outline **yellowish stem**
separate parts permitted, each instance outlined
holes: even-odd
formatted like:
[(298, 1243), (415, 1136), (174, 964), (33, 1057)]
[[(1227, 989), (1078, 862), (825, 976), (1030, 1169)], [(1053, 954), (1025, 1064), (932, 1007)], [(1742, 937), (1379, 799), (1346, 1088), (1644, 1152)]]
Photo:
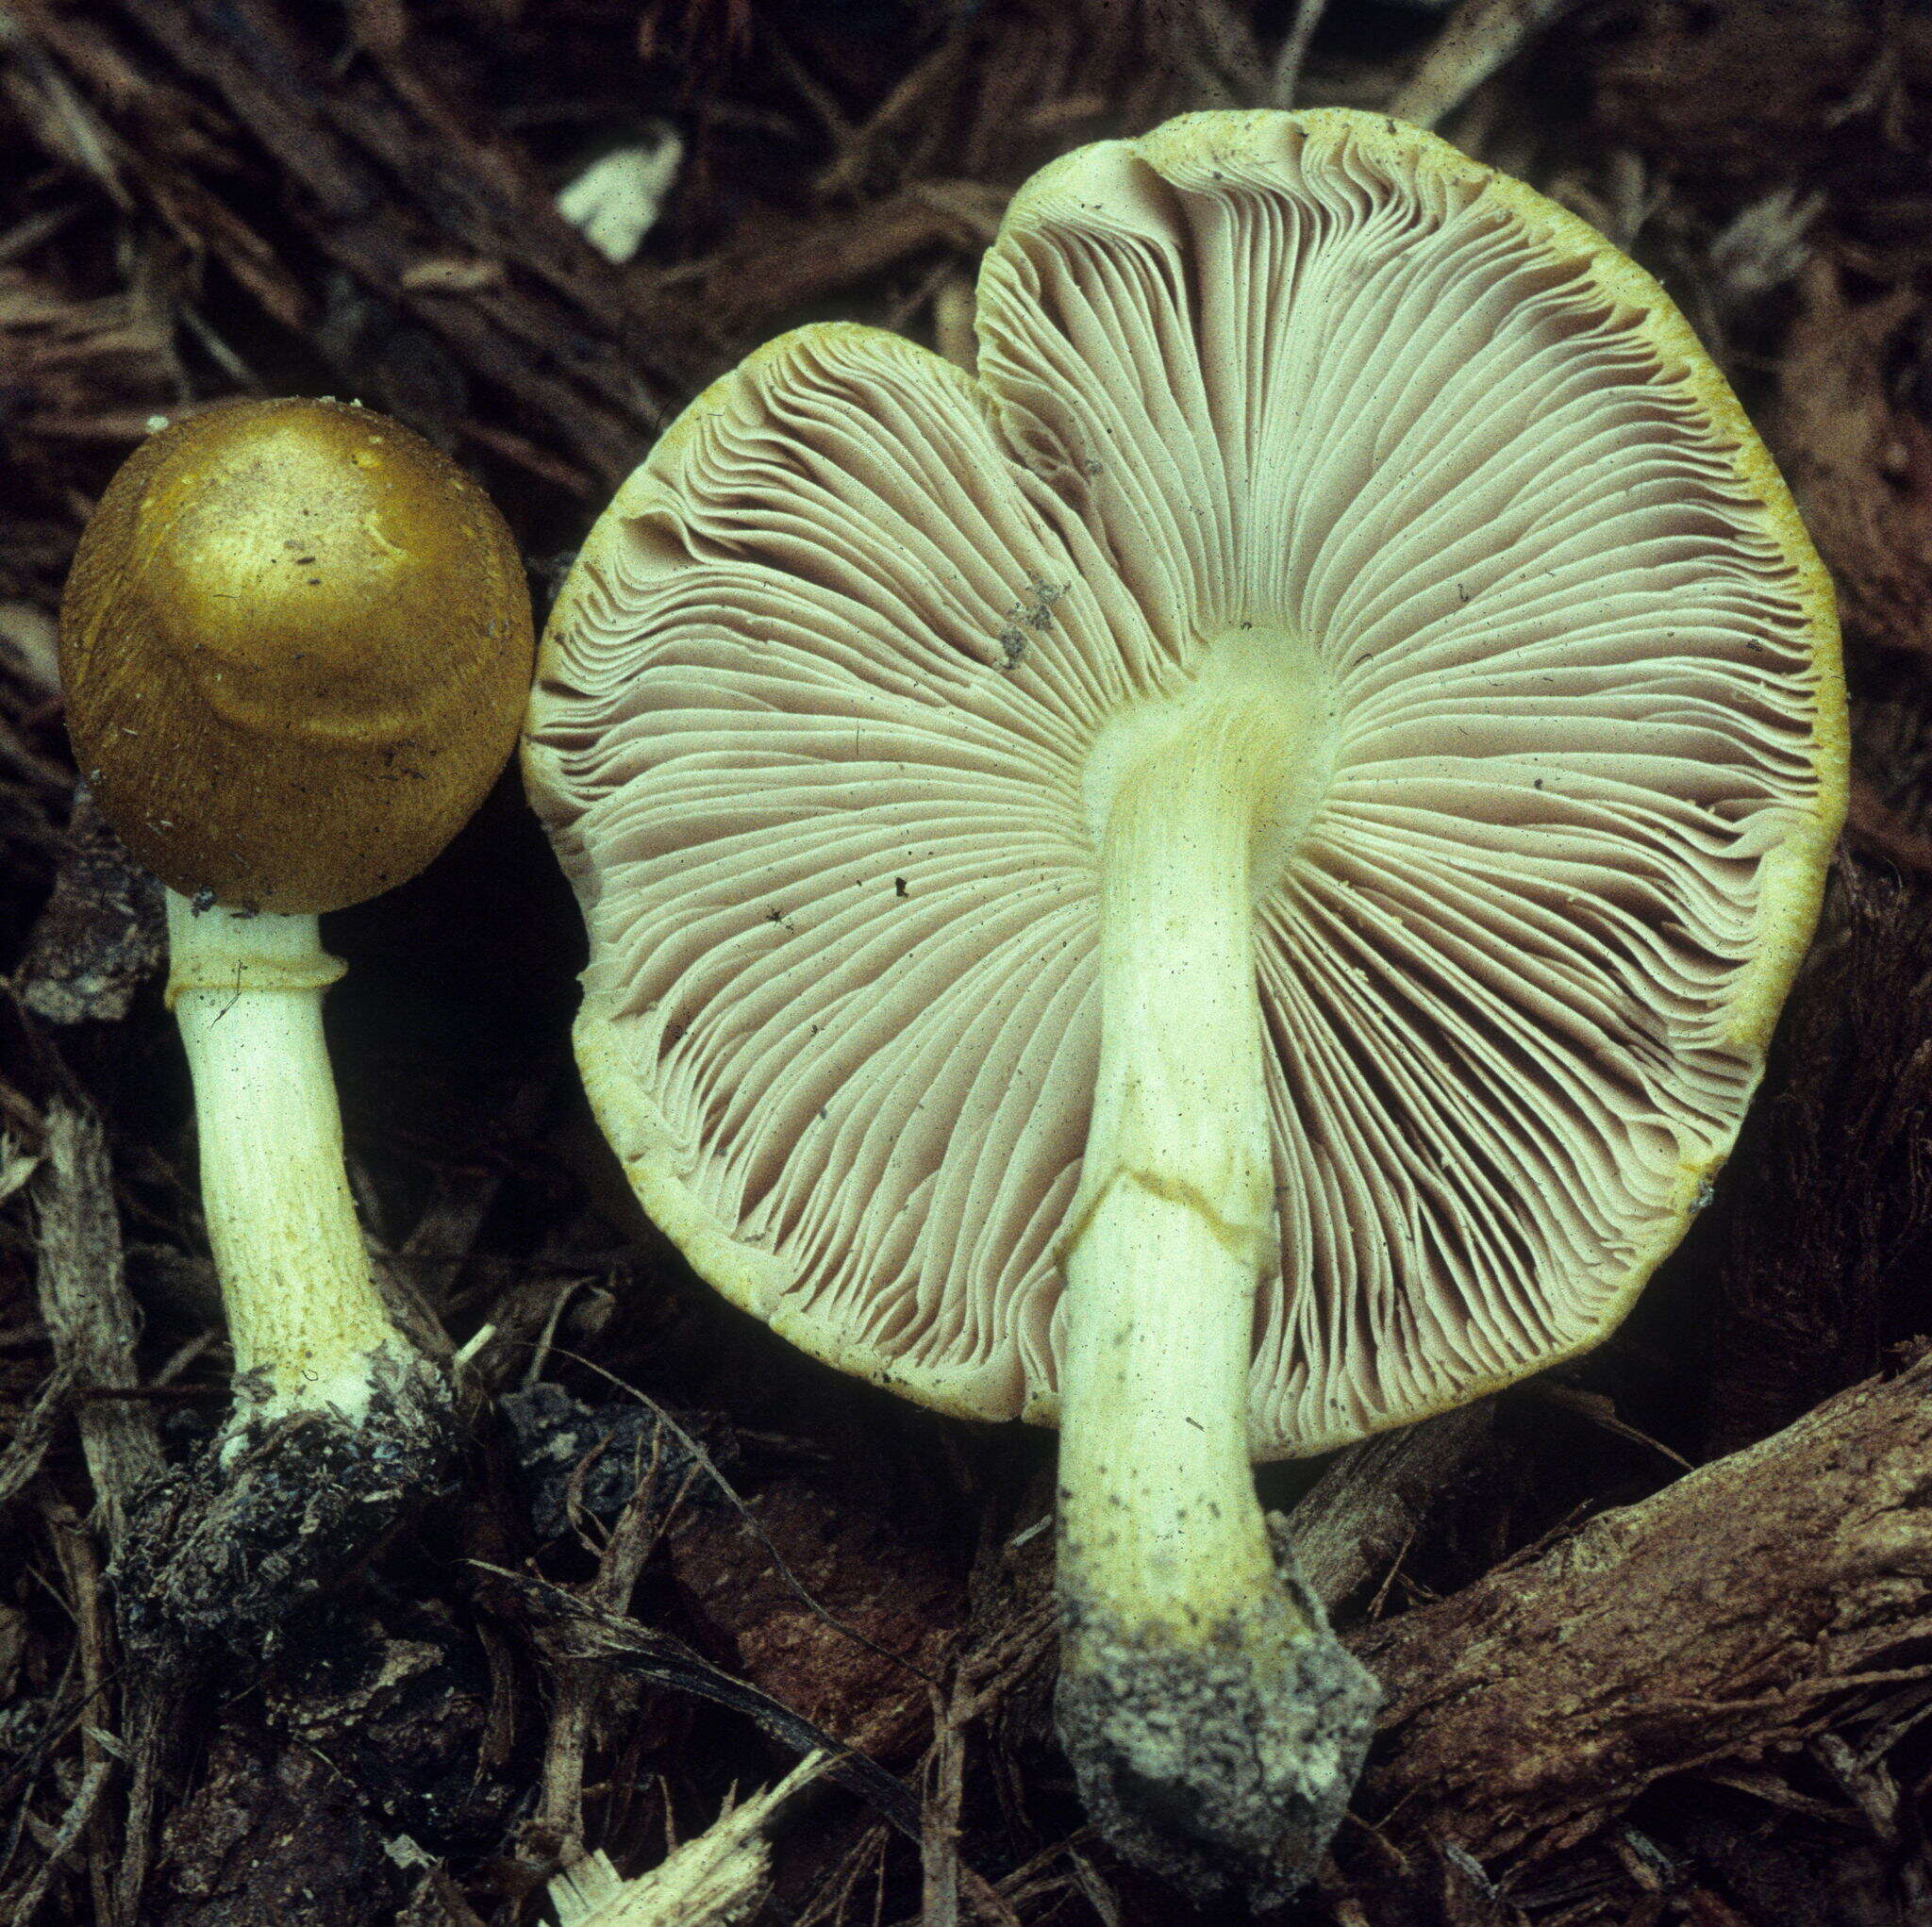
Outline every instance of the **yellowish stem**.
[(315, 917), (238, 913), (219, 906), (199, 910), (170, 890), (171, 1002), (184, 1040), (194, 1087), (204, 1208), (242, 1387), (236, 1419), (276, 1418), (293, 1410), (330, 1408), (354, 1422), (363, 1419), (383, 1363), (404, 1368), (414, 1359), (375, 1287), (344, 1171), (341, 1118), (322, 1023), (322, 993), (342, 967), (322, 950)]
[(1325, 690), (1310, 656), (1279, 638), (1241, 634), (1214, 647), (1191, 689), (1122, 717), (1095, 748), (1088, 789), (1100, 845), (1103, 1039), (1081, 1188), (1064, 1247), (1067, 1292), (1060, 1410), (1059, 1587), (1065, 1618), (1059, 1721), (1091, 1811), (1122, 1845), (1199, 1891), (1238, 1883), (1259, 1901), (1282, 1897), (1307, 1872), (1339, 1818), (1365, 1746), (1374, 1690), (1291, 1573), (1281, 1573), (1253, 1484), (1247, 1443), (1247, 1394), (1256, 1294), (1277, 1238), (1263, 1031), (1254, 960), (1256, 894), (1277, 878), (1325, 783)]

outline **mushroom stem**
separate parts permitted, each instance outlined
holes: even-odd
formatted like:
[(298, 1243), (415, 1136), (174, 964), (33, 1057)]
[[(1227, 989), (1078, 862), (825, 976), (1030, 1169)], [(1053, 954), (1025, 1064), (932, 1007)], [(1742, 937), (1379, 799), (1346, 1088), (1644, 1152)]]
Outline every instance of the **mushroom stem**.
[(1091, 1810), (1115, 1836), (1197, 1891), (1239, 1878), (1258, 1902), (1286, 1894), (1307, 1875), (1340, 1817), (1366, 1746), (1374, 1686), (1329, 1633), (1318, 1604), (1277, 1559), (1250, 1474), (1245, 1412), (1256, 1291), (1276, 1237), (1264, 1044), (1253, 954), (1253, 892), (1298, 826), (1279, 820), (1283, 771), (1310, 766), (1320, 705), (1306, 681), (1286, 704), (1278, 682), (1262, 696), (1238, 676), (1231, 685), (1141, 711), (1093, 765), (1110, 781), (1101, 839), (1102, 1038), (1094, 1107), (1065, 1260), (1068, 1287), (1060, 1413), (1059, 1585), (1066, 1621), (1059, 1704), (1060, 1728)]
[(171, 964), (168, 995), (183, 1038), (193, 1081), (204, 1209), (234, 1350), (238, 1394), (231, 1450), (249, 1421), (330, 1409), (354, 1425), (365, 1420), (378, 1384), (399, 1385), (421, 1365), (377, 1292), (344, 1171), (341, 1118), (322, 1025), (322, 992), (344, 969), (321, 948), (316, 916), (195, 908), (181, 894), (167, 891)]

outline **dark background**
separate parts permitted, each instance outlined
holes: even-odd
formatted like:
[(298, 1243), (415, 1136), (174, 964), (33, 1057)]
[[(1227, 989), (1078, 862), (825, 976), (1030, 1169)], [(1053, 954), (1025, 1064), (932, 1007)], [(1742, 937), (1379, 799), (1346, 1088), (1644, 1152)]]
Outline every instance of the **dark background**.
[[(351, 972), (327, 1005), (355, 1179), (386, 1271), (463, 1345), (486, 1327), (464, 1499), (426, 1516), (351, 1586), (177, 1706), (145, 1784), (114, 1637), (108, 1513), (82, 1449), (89, 1413), (139, 1412), (185, 1451), (225, 1412), (226, 1361), (198, 1216), (185, 1074), (159, 997), (152, 900), (75, 795), (51, 650), (61, 579), (88, 509), (152, 417), (234, 393), (351, 396), (402, 416), (489, 486), (526, 555), (540, 613), (593, 515), (689, 395), (771, 333), (811, 318), (859, 318), (934, 341), (1018, 182), (1057, 153), (1201, 106), (1349, 104), (1410, 114), (1577, 210), (1663, 278), (1731, 378), (1793, 483), (1840, 590), (1854, 693), (1857, 766), (1848, 839), (1758, 1106), (1708, 1208), (1622, 1333), (1591, 1358), (1511, 1392), (1341, 1615), (1351, 1624), (1415, 1609), (1916, 1356), (1932, 1283), (1932, 18), (1923, 7), (1833, 0), (1499, 0), (1469, 5), (1103, 0), (0, 0), (0, 1919), (191, 1924), (536, 1921), (546, 1879), (587, 1846), (634, 1873), (788, 1763), (740, 1682), (899, 1773), (924, 1805), (917, 1842), (842, 1787), (809, 1793), (779, 1835), (773, 1921), (1164, 1924), (1190, 1913), (1087, 1833), (1052, 1739), (1046, 1437), (938, 1420), (810, 1365), (711, 1296), (637, 1215), (578, 1096), (567, 1049), (581, 930), (512, 775), (428, 873), (325, 927)], [(1923, 1634), (1888, 1657), (1896, 1678), (1781, 1703), (1715, 1757), (1607, 1774), (1594, 1810), (1486, 1860), (1481, 1826), (1363, 1807), (1297, 1920), (1893, 1927), (1932, 1919), (1924, 1825)], [(122, 1234), (94, 1250), (107, 1294), (122, 1266), (142, 1326), (125, 1384), (74, 1382), (40, 1308), (41, 1229), (92, 1185)], [(555, 195), (601, 153), (670, 127), (684, 146), (672, 191), (634, 258), (608, 262), (556, 211)], [(630, 1625), (629, 1674), (570, 1643), (571, 1600)], [(55, 1113), (99, 1121), (106, 1161), (61, 1164), (48, 1132)], [(640, 1394), (706, 1445), (698, 1468)], [(1309, 1472), (1274, 1468), (1263, 1491), (1284, 1503)]]

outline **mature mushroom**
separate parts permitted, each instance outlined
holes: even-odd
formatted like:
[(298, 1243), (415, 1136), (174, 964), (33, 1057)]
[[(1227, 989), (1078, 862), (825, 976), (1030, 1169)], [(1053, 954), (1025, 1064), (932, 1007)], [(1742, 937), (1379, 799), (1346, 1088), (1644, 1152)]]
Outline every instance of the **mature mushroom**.
[(61, 613), (60, 650), (70, 731), (84, 779), (130, 850), (167, 885), (169, 986), (193, 1076), (205, 1212), (228, 1320), (240, 1395), (227, 1446), (231, 1456), (256, 1426), (300, 1413), (363, 1422), (379, 1394), (407, 1412), (446, 1397), (401, 1333), (375, 1285), (344, 1173), (341, 1121), (322, 1029), (321, 994), (343, 968), (321, 949), (317, 915), (373, 896), (420, 871), (471, 814), (512, 750), (534, 653), (528, 601), (513, 540), (482, 490), (423, 439), (379, 414), (328, 401), (225, 403), (161, 429), (117, 473), (82, 537)]
[(526, 741), (526, 776), (582, 900), (592, 941), (576, 1043), (588, 1090), (641, 1201), (708, 1280), (811, 1353), (947, 1411), (1060, 1421), (1061, 1730), (1091, 1809), (1124, 1846), (1204, 1890), (1236, 1878), (1267, 1899), (1300, 1878), (1338, 1817), (1364, 1741), (1372, 1696), (1270, 1544), (1248, 1458), (1316, 1452), (1467, 1400), (1594, 1343), (1676, 1240), (1733, 1139), (1814, 913), (1842, 800), (1845, 731), (1830, 591), (1776, 473), (1724, 383), (1657, 285), (1572, 215), (1410, 126), (1336, 111), (1198, 115), (1065, 157), (1021, 191), (981, 272), (978, 382), (887, 333), (818, 325), (774, 341), (692, 404), (592, 530), (546, 636)]

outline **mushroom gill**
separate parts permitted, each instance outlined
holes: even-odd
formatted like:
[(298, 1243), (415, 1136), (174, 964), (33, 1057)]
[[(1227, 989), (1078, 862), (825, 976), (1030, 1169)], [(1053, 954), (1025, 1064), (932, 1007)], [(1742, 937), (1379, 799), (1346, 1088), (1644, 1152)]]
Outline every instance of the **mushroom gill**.
[(1028, 186), (982, 274), (980, 385), (891, 336), (838, 325), (778, 341), (698, 402), (626, 490), (587, 551), (547, 649), (529, 756), (538, 795), (593, 924), (585, 1013), (625, 1058), (624, 1125), (737, 1254), (717, 1281), (808, 1348), (955, 1410), (1052, 1417), (1057, 1234), (1076, 1187), (1097, 1048), (1095, 845), (1082, 799), (1090, 754), (1110, 717), (1196, 679), (1217, 639), (1253, 626), (1320, 653), (1333, 716), (1326, 792), (1261, 901), (1257, 962), (1269, 1023), (1281, 1261), (1264, 1271), (1250, 1408), (1257, 1455), (1312, 1451), (1435, 1410), (1593, 1342), (1628, 1304), (1734, 1134), (1810, 908), (1841, 745), (1835, 684), (1814, 652), (1824, 590), (1756, 440), (1646, 278), (1551, 206), (1466, 161), (1418, 167), (1404, 141), (1353, 116), (1189, 118), (1142, 142), (1082, 150)]

